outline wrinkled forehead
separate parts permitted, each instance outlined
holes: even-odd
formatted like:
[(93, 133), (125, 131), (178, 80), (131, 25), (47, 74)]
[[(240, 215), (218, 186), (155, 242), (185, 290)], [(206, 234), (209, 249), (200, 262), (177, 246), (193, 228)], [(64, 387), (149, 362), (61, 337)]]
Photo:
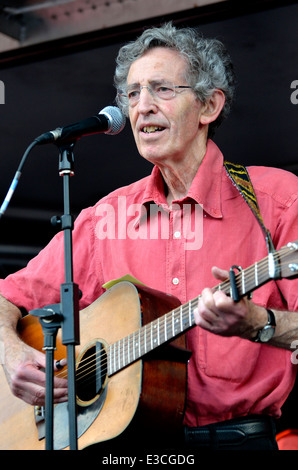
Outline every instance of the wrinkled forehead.
[(139, 58), (131, 64), (127, 78), (127, 84), (137, 83), (142, 84), (148, 83), (154, 81), (158, 81), (165, 80), (173, 83), (180, 80), (184, 79), (188, 70), (188, 61), (176, 50), (163, 47), (157, 47), (148, 50)]

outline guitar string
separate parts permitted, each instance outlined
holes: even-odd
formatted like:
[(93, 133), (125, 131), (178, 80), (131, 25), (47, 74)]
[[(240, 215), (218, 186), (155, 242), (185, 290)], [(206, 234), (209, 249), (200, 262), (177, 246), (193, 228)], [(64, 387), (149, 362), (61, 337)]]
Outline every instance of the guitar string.
[[(92, 374), (95, 361), (95, 368), (105, 366), (107, 370), (108, 357), (112, 346), (116, 349), (122, 348), (121, 355), (121, 360), (125, 354), (129, 353), (129, 338), (134, 336), (134, 332), (125, 338), (116, 342), (112, 345), (108, 347), (108, 354), (104, 348), (93, 355), (95, 357), (90, 361), (91, 355), (81, 361), (78, 369), (78, 381), (82, 380), (90, 374), (89, 370), (92, 368)], [(187, 310), (187, 316), (189, 316), (189, 304), (198, 300), (200, 296), (188, 303), (177, 308), (166, 314), (165, 317), (172, 317), (179, 312), (179, 314), (184, 321), (185, 310)], [(168, 322), (165, 321), (159, 324), (159, 332), (163, 334), (163, 335), (171, 340), (173, 327), (172, 321)], [(137, 349), (143, 349), (145, 342), (147, 345), (148, 341), (146, 330), (146, 325), (139, 330), (138, 336), (141, 341), (137, 343)], [(255, 271), (255, 266), (256, 264), (263, 269), (263, 264), (265, 261), (267, 269), (268, 262), (268, 258), (262, 260), (257, 263), (246, 270), (246, 274), (250, 271)], [(230, 290), (230, 284), (228, 280), (215, 287), (215, 290), (227, 288)], [(236, 283), (240, 288), (242, 281), (242, 277), (241, 272), (236, 275)], [(121, 367), (116, 368), (116, 372), (133, 361), (128, 362), (128, 364), (124, 363)], [(119, 352), (114, 358), (114, 362), (119, 362)], [(87, 360), (87, 368), (82, 367), (82, 364)], [(258, 269), (258, 273), (260, 276), (263, 272)], [(67, 373), (67, 371), (64, 371), (56, 376)], [(246, 275), (246, 283), (250, 277)], [(104, 351), (104, 359), (102, 359), (102, 351)], [(148, 342), (152, 343), (152, 336)], [(96, 362), (99, 355), (100, 361)], [(174, 338), (178, 335), (174, 332)], [(155, 348), (149, 347), (149, 351)], [(140, 357), (136, 354), (136, 360)], [(152, 324), (157, 322), (159, 320), (155, 320)], [(280, 251), (277, 255), (281, 255)], [(254, 273), (252, 277), (256, 277)], [(186, 330), (182, 329), (182, 333)], [(119, 345), (122, 341), (122, 346)], [(152, 332), (150, 329), (150, 336)], [(268, 269), (264, 270), (268, 272)]]
[[(141, 346), (138, 342), (137, 345), (138, 348), (143, 348), (144, 342), (148, 343), (147, 336), (145, 329), (146, 325), (139, 330), (139, 335), (138, 335), (141, 340)], [(184, 313), (185, 308), (187, 308), (187, 315), (189, 315), (189, 307), (184, 305), (185, 306), (181, 306), (177, 309), (175, 309), (164, 316), (173, 316), (173, 312), (174, 313), (179, 310), (180, 315), (184, 315), (185, 311)], [(170, 337), (168, 338), (171, 339), (171, 331), (173, 328), (172, 324), (168, 325), (166, 325), (167, 327), (167, 335), (165, 329), (163, 330), (164, 336), (166, 333), (166, 337)], [(102, 356), (102, 351), (105, 351), (105, 358), (104, 360), (106, 365), (107, 363), (107, 355), (105, 349), (102, 350), (95, 354)], [(89, 365), (90, 364), (94, 363), (94, 360), (90, 361), (90, 357), (93, 357), (91, 356), (87, 357), (89, 358), (83, 359), (80, 363), (80, 367), (83, 361), (89, 361)], [(115, 343), (114, 342), (114, 347), (122, 341), (124, 347), (125, 345), (124, 341), (125, 339), (124, 337), (123, 339)], [(90, 373), (86, 374), (86, 370), (90, 369), (90, 367), (82, 370), (81, 374), (84, 373), (83, 377), (84, 377)], [(128, 349), (125, 350), (122, 346), (123, 352), (122, 350), (122, 355), (128, 352)], [(263, 260), (258, 262), (259, 265), (262, 265)], [(118, 368), (118, 370), (123, 367), (129, 364), (124, 364), (123, 366)], [(229, 282), (227, 279), (226, 283), (229, 287)], [(251, 267), (255, 270), (255, 264)], [(222, 283), (220, 287), (222, 291), (223, 286)], [(197, 299), (193, 299), (191, 302), (198, 300), (198, 297)], [(159, 325), (163, 328), (165, 328), (163, 324)], [(128, 340), (130, 336), (134, 336), (132, 334), (127, 337)], [(119, 362), (117, 357), (115, 362)], [(103, 363), (104, 365), (103, 360), (101, 359), (102, 365)], [(239, 277), (241, 277), (241, 273), (239, 273)], [(267, 258), (265, 261), (267, 265)], [(112, 348), (110, 346), (108, 349)], [(136, 358), (137, 360), (138, 356), (138, 354)], [(235, 281), (239, 280), (239, 278)], [(95, 360), (96, 362), (96, 358), (95, 356)], [(216, 287), (219, 288), (219, 286)], [(173, 335), (176, 336), (176, 334)], [(182, 332), (184, 331), (183, 329)]]
[[(170, 324), (166, 324), (166, 330), (164, 327), (165, 325), (161, 324), (160, 326), (162, 327), (162, 332), (167, 338), (171, 339), (172, 331), (173, 327), (170, 321)], [(145, 330), (145, 326), (140, 330), (139, 331), (139, 335), (138, 335), (141, 340), (141, 346), (138, 342), (137, 346), (138, 348), (142, 348), (144, 344), (144, 342), (148, 342), (147, 339), (146, 331)], [(179, 311), (180, 315), (184, 315), (185, 313), (184, 311), (186, 307), (184, 306), (180, 306), (179, 308), (167, 313), (166, 316), (173, 316), (173, 313)], [(95, 356), (95, 361), (94, 360), (90, 361), (90, 355), (89, 357), (82, 361), (81, 360), (80, 367), (83, 361), (89, 361), (89, 364), (93, 364), (91, 363), (97, 362)], [(82, 369), (83, 378), (89, 374), (89, 371), (86, 375), (86, 370), (90, 369), (91, 365), (89, 368)], [(125, 341), (124, 343), (125, 338), (122, 338), (124, 339), (119, 341), (115, 343), (114, 342), (114, 347), (122, 341), (124, 347), (125, 345)], [(105, 357), (104, 362), (105, 360), (105, 366), (107, 363), (107, 355), (105, 351)], [(124, 363), (122, 367), (118, 366), (118, 370), (129, 364)], [(104, 349), (95, 354), (102, 356), (102, 352)], [(122, 355), (128, 352), (128, 349), (122, 351)], [(187, 307), (187, 315), (189, 315), (189, 307)], [(101, 358), (100, 363), (101, 361), (103, 365), (104, 363), (102, 359)], [(194, 300), (190, 302), (193, 302), (197, 300), (198, 299), (192, 299)], [(127, 337), (129, 339), (130, 336), (134, 336), (132, 334)], [(116, 362), (118, 362), (118, 358), (116, 356)], [(138, 355), (136, 355), (136, 359), (138, 359)], [(120, 347), (118, 346), (119, 347), (115, 349), (117, 349)], [(163, 322), (166, 323), (168, 322)], [(96, 366), (97, 368), (97, 363)]]

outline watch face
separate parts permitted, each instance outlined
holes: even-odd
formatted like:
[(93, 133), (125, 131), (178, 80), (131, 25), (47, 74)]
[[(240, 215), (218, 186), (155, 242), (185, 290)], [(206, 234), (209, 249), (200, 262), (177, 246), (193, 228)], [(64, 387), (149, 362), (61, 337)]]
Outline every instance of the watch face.
[(275, 328), (274, 327), (270, 325), (266, 325), (260, 332), (259, 339), (261, 342), (266, 342), (270, 340), (273, 336), (275, 331)]

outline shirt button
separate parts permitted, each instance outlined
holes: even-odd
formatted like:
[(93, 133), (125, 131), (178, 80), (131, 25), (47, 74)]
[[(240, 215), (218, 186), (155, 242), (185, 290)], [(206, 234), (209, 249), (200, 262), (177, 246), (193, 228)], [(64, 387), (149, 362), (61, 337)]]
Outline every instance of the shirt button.
[(173, 277), (172, 282), (174, 285), (178, 285), (179, 283), (179, 279), (178, 278), (174, 278)]
[(174, 238), (178, 239), (179, 238), (181, 237), (181, 232), (180, 231), (176, 231), (174, 234)]

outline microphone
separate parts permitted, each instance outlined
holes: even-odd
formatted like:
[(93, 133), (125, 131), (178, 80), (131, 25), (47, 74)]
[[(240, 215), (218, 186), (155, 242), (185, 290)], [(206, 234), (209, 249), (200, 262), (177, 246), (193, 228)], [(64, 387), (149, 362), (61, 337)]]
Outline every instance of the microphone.
[(107, 106), (96, 115), (68, 126), (60, 127), (41, 135), (35, 139), (36, 144), (40, 145), (50, 143), (65, 143), (77, 140), (86, 135), (91, 135), (99, 133), (103, 133), (111, 135), (115, 135), (122, 131), (125, 125), (126, 119), (118, 107), (111, 106)]

